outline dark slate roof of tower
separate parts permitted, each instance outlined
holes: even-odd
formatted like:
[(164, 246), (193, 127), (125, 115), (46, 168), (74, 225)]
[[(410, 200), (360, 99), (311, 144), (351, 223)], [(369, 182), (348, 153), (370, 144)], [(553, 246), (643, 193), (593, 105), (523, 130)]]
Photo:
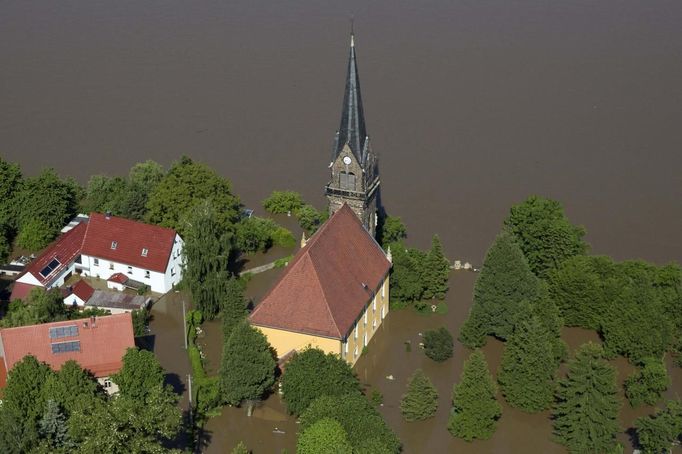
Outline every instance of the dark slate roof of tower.
[(364, 151), (367, 134), (365, 124), (358, 72), (355, 47), (354, 42), (354, 36), (351, 32), (350, 56), (349, 59), (340, 127), (337, 133), (334, 154), (334, 158), (336, 158), (346, 142), (360, 163), (364, 165)]

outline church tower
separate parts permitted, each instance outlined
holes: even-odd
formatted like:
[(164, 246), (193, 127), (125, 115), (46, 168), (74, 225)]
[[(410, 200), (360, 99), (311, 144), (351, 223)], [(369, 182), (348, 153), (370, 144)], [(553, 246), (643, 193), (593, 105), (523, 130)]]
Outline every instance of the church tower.
[(324, 189), (328, 200), (330, 215), (336, 212), (345, 202), (352, 209), (372, 236), (376, 236), (377, 216), (377, 203), (380, 183), (377, 157), (371, 149), (370, 140), (366, 131), (357, 65), (354, 36), (351, 32), (350, 51), (340, 127), (336, 134), (330, 163), (331, 179)]

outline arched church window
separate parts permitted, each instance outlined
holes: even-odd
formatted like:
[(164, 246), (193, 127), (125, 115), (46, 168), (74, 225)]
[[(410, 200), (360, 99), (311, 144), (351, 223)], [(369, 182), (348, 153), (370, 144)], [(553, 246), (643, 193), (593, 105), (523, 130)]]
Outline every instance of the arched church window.
[(356, 177), (353, 173), (349, 172), (343, 172), (343, 170), (340, 174), (340, 185), (341, 189), (345, 190), (354, 191), (356, 190)]

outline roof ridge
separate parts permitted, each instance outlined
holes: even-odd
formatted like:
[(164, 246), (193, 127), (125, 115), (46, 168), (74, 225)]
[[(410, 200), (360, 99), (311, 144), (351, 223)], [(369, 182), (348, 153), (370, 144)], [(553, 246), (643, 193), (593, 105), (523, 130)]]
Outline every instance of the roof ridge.
[(307, 252), (307, 254), (312, 265), (313, 270), (315, 274), (315, 281), (320, 289), (324, 297), (324, 304), (326, 307), (333, 324), (340, 338), (342, 335), (330, 306), (325, 289), (325, 287), (321, 284), (319, 274), (316, 266), (315, 259), (314, 261)]

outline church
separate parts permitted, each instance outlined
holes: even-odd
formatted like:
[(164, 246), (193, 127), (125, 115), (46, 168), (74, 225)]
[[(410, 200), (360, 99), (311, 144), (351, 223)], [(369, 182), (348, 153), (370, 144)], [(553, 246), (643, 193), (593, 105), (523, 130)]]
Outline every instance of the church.
[(265, 334), (281, 360), (295, 352), (310, 346), (335, 354), (354, 365), (389, 312), (389, 277), (391, 258), (375, 240), (378, 220), (379, 181), (378, 160), (372, 149), (366, 129), (360, 87), (354, 38), (351, 33), (350, 50), (340, 125), (335, 137), (330, 166), (331, 175), (325, 191), (329, 206), (330, 218), (307, 241), (291, 261), (277, 281), (250, 315), (250, 322)]

